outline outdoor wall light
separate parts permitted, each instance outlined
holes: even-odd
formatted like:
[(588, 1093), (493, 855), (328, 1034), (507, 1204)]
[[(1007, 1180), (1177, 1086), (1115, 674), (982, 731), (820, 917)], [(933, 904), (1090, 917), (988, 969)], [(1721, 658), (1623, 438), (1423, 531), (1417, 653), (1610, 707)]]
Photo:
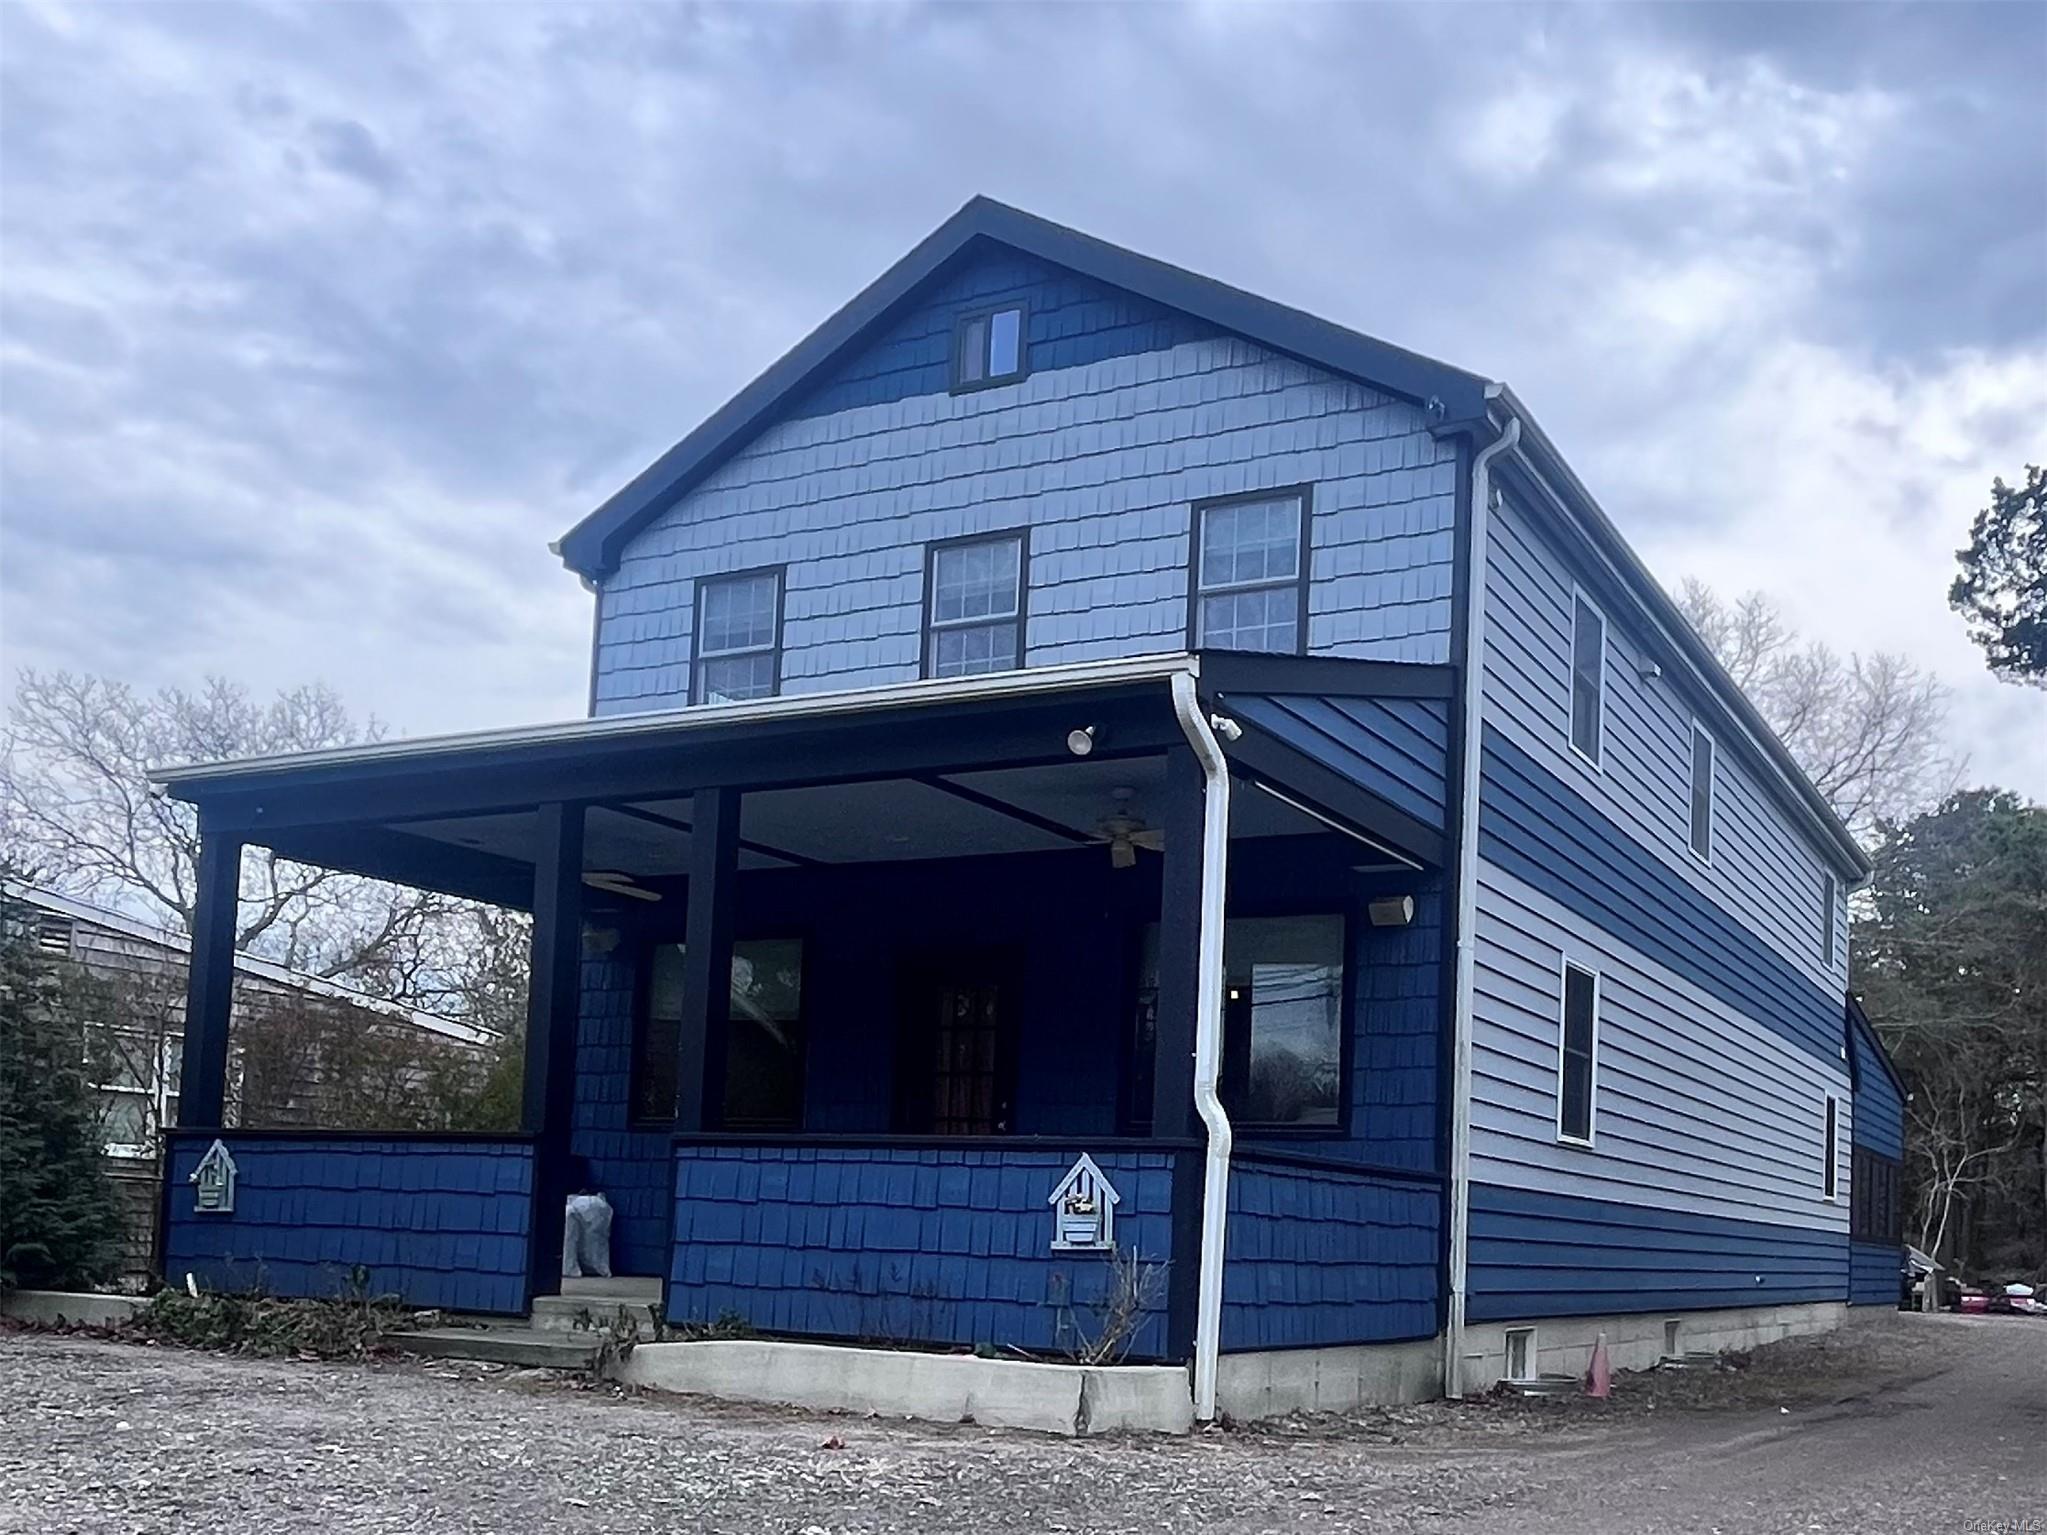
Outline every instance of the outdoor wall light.
[(1367, 904), (1369, 919), (1373, 927), (1404, 927), (1412, 921), (1414, 910), (1414, 899), (1409, 895), (1376, 898)]
[(1069, 731), (1066, 737), (1067, 748), (1075, 757), (1087, 757), (1095, 748), (1096, 726), (1090, 725)]

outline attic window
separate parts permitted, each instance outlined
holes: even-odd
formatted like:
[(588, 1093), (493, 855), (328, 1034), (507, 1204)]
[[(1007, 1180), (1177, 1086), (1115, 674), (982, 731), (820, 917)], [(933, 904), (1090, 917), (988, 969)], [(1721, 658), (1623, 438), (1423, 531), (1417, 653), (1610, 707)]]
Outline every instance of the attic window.
[(961, 315), (955, 329), (951, 387), (955, 394), (1020, 380), (1027, 372), (1027, 350), (1024, 331), (1025, 311), (1019, 304)]

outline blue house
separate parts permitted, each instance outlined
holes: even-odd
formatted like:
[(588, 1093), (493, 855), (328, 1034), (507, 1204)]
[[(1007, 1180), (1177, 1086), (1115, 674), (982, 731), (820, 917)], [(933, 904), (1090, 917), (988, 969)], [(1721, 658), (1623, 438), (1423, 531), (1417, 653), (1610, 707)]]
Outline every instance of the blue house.
[[(355, 1264), (416, 1304), (515, 1315), (559, 1288), (563, 1195), (587, 1182), (614, 1203), (617, 1266), (655, 1282), (673, 1323), (739, 1317), (768, 1336), (1061, 1353), (1098, 1326), (1117, 1286), (1142, 1291), (1131, 1358), (1189, 1364), (1197, 1412), (1251, 1414), (1479, 1389), (1504, 1376), (1580, 1367), (1602, 1333), (1618, 1363), (1822, 1327), (1895, 1292), (1902, 1096), (1875, 1037), (1847, 1004), (1847, 893), (1869, 873), (1864, 855), (1506, 387), (992, 202), (977, 198), (563, 538), (556, 551), (596, 595), (587, 720), (164, 771), (170, 793), (197, 806), (204, 840), (181, 1107), (166, 1190), (170, 1271), (319, 1293)], [(236, 869), (243, 846), (531, 911), (534, 961), (521, 1134), (363, 1136), (220, 1129)], [(237, 1167), (232, 1210), (199, 1212), (188, 1176), (217, 1137)]]

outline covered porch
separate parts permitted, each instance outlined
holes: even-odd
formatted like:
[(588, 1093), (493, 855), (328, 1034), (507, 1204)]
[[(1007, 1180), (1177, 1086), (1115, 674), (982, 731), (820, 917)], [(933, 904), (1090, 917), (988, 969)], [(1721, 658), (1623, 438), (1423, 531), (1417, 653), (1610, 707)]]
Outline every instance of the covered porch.
[[(166, 1181), (167, 1267), (290, 1293), (331, 1293), (351, 1269), (415, 1304), (516, 1315), (561, 1289), (562, 1203), (578, 1187), (601, 1190), (615, 1208), (614, 1268), (658, 1281), (670, 1323), (736, 1322), (767, 1335), (1070, 1353), (1098, 1335), (1133, 1267), (1146, 1276), (1128, 1356), (1175, 1362), (1193, 1357), (1203, 1252), (1203, 1178), (1211, 1144), (1194, 1083), (1204, 886), (1227, 858), (1218, 1089), (1236, 1138), (1218, 1332), (1223, 1349), (1323, 1346), (1432, 1336), (1438, 1309), (1447, 668), (1192, 654), (1055, 668), (166, 771), (170, 792), (199, 806), (203, 844), (181, 1109)], [(435, 1136), (220, 1131), (235, 870), (252, 843), (301, 860), (531, 911), (534, 929), (522, 1123), (515, 1135)], [(1114, 1252), (1059, 1244), (1050, 1196), (1084, 1153), (1114, 1190)], [(237, 1163), (233, 1209), (202, 1212), (189, 1176), (217, 1136)], [(1227, 756), (1226, 786), (1213, 789), (1174, 693), (1190, 696)], [(1203, 843), (1210, 792), (1227, 792), (1227, 841)]]

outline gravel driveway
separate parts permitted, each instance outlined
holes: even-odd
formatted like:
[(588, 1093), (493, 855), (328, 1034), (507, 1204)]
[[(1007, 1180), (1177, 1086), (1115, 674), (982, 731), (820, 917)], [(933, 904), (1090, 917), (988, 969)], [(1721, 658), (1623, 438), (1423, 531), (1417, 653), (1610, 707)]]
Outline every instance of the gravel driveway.
[(0, 1531), (110, 1532), (664, 1531), (800, 1532), (1105, 1531), (1572, 1530), (1877, 1531), (2047, 1515), (2047, 1323), (1872, 1317), (1827, 1346), (1783, 1345), (1737, 1376), (1630, 1378), (1615, 1403), (1444, 1405), (1175, 1440), (1064, 1441), (991, 1431), (803, 1415), (579, 1389), (545, 1375), (483, 1375), (473, 1366), (259, 1362), (44, 1335), (0, 1334)]

